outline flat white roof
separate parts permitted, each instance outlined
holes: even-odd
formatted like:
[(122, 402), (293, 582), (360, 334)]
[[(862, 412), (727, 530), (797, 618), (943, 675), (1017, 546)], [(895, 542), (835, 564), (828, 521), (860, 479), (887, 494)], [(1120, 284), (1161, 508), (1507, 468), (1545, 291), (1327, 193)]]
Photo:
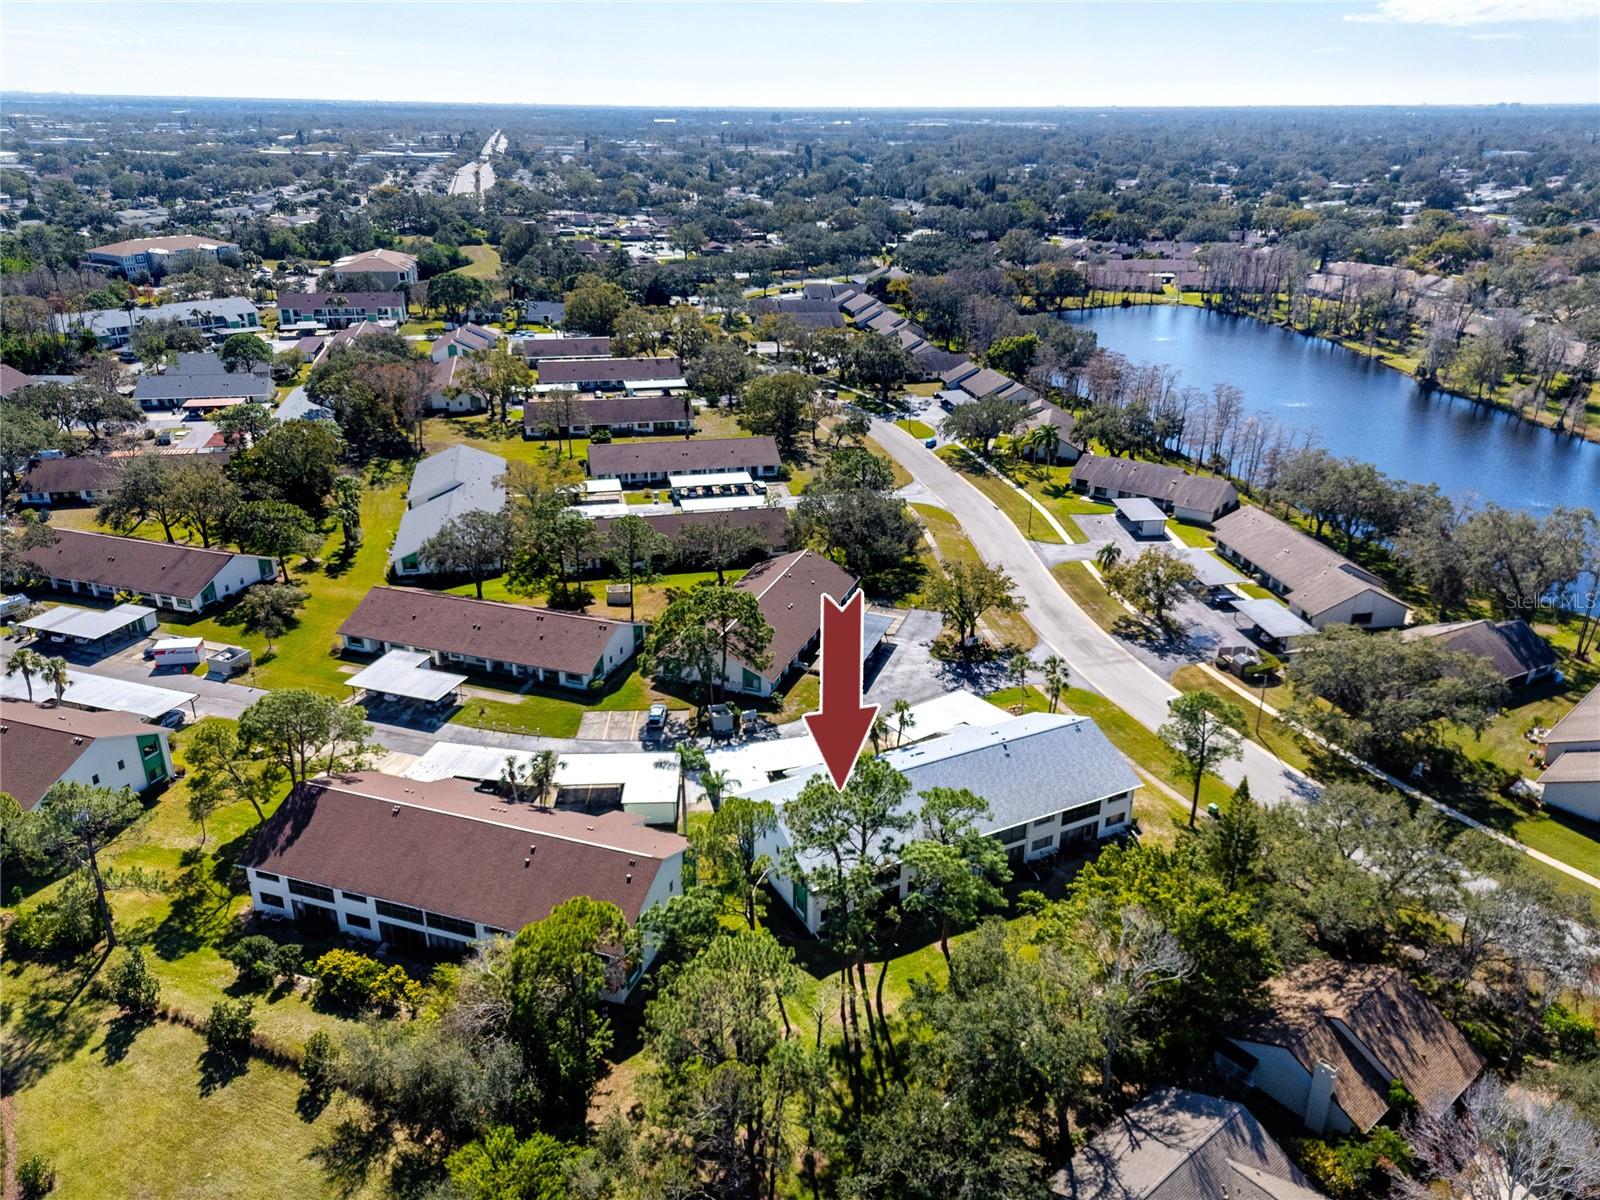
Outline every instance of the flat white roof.
[(1206, 587), (1214, 587), (1247, 582), (1246, 577), (1206, 548), (1200, 547), (1183, 547), (1175, 552), (1191, 565), (1200, 584)]
[[(62, 703), (76, 708), (125, 712), (153, 721), (174, 709), (191, 703), (196, 697), (194, 693), (117, 679), (68, 669), (68, 686), (62, 697)], [(0, 679), (0, 696), (9, 699), (25, 699), (27, 694), (25, 684), (19, 673)], [(37, 682), (35, 688), (36, 694), (43, 695)]]
[[(556, 786), (615, 786), (621, 789), (624, 810), (643, 805), (676, 804), (678, 771), (676, 754), (629, 751), (585, 754), (561, 753), (555, 779)], [(467, 743), (437, 742), (404, 772), (405, 777), (422, 781), (455, 778), (499, 781), (509, 758), (525, 768), (537, 756), (534, 751), (510, 750)], [(813, 743), (810, 761), (815, 761), (816, 751)]]
[(1113, 503), (1118, 512), (1131, 521), (1141, 522), (1152, 521), (1165, 522), (1165, 513), (1152, 501), (1145, 497), (1116, 498)]
[(694, 474), (669, 474), (669, 486), (674, 489), (737, 485), (749, 486), (754, 482), (748, 471), (740, 470)]
[(1262, 598), (1249, 598), (1235, 601), (1234, 608), (1246, 617), (1267, 635), (1279, 639), (1315, 633), (1315, 628), (1275, 600)]
[(617, 479), (591, 479), (585, 481), (584, 487), (586, 494), (591, 495), (617, 493), (621, 493), (622, 489), (621, 481)]
[(729, 511), (765, 507), (767, 497), (751, 493), (736, 495), (692, 497), (678, 497), (677, 504), (679, 509), (686, 512), (707, 511)]
[(426, 652), (394, 650), (386, 653), (366, 668), (345, 680), (346, 685), (357, 689), (430, 702), (440, 701), (466, 681), (467, 676), (434, 670), (428, 665), (432, 660)]
[(133, 604), (122, 604), (108, 610), (95, 610), (66, 605), (55, 607), (36, 617), (22, 623), (22, 627), (41, 632), (52, 632), (92, 641), (117, 632), (155, 613), (155, 608)]
[(199, 637), (173, 637), (157, 640), (152, 647), (155, 652), (197, 649), (204, 645), (203, 639)]

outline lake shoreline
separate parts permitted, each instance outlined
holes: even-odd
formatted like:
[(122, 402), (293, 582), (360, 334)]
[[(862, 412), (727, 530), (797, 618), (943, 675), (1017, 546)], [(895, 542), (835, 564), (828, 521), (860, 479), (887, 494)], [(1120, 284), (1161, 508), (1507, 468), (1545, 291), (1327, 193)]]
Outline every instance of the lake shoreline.
[(1346, 350), (1409, 380), (1425, 393), (1461, 400), (1485, 411), (1506, 416), (1522, 424), (1544, 429), (1559, 438), (1600, 444), (1600, 425), (1589, 423), (1583, 430), (1557, 429), (1553, 418), (1546, 420), (1528, 416), (1507, 405), (1494, 400), (1477, 398), (1436, 383), (1429, 383), (1418, 379), (1407, 369), (1389, 360), (1385, 350), (1344, 341), (1298, 327), (1285, 320), (1271, 320), (1249, 312), (1230, 312), (1184, 297), (1197, 297), (1199, 293), (1185, 293), (1182, 297), (1165, 294), (1131, 302), (1124, 298), (1063, 310), (1067, 314), (1160, 307), (1192, 308), (1204, 313), (1248, 320), (1265, 327), (1278, 329), (1331, 346)]

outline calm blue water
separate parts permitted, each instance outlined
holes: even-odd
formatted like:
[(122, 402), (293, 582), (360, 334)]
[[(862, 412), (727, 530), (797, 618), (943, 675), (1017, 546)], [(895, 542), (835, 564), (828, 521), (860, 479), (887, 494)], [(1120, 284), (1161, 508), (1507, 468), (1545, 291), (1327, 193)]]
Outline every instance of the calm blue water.
[(1538, 514), (1558, 505), (1600, 508), (1600, 444), (1562, 436), (1458, 397), (1425, 393), (1408, 377), (1334, 344), (1248, 319), (1207, 312), (1193, 307), (1163, 306), (1093, 310), (1066, 318), (1096, 331), (1100, 345), (1141, 364), (1169, 364), (1180, 370), (1184, 382), (1207, 389), (1224, 381), (1244, 390), (1247, 408), (1268, 414), (1295, 430), (1315, 430), (1319, 444), (1334, 454), (1369, 461), (1394, 478), (1436, 485), (1456, 502), (1471, 497)]

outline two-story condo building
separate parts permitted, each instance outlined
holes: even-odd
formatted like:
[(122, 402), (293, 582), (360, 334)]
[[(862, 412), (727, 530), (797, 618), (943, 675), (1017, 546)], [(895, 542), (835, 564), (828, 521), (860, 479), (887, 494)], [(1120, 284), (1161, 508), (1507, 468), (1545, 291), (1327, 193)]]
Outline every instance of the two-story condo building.
[(385, 249), (375, 249), (339, 258), (333, 262), (332, 269), (336, 282), (342, 286), (350, 278), (356, 276), (374, 277), (381, 287), (397, 290), (418, 282), (417, 257), (400, 251)]
[(365, 322), (391, 322), (402, 325), (406, 319), (406, 300), (403, 292), (377, 292), (280, 293), (277, 302), (280, 328), (308, 323), (338, 329)]
[(260, 319), (254, 304), (246, 297), (223, 297), (214, 299), (199, 299), (146, 307), (120, 308), (57, 314), (51, 318), (55, 332), (71, 334), (84, 331), (92, 334), (101, 349), (120, 349), (129, 345), (135, 328), (143, 322), (174, 322), (183, 327), (196, 329), (213, 338), (241, 331), (254, 331), (260, 329)]
[(194, 235), (142, 237), (95, 247), (85, 253), (84, 264), (90, 267), (115, 271), (129, 277), (147, 275), (153, 278), (187, 267), (198, 260), (231, 263), (239, 263), (241, 256), (240, 246), (227, 240)]
[(93, 712), (69, 706), (43, 706), (26, 700), (0, 699), (0, 790), (11, 794), (24, 809), (31, 809), (60, 781), (114, 789), (128, 787), (138, 794), (172, 777), (168, 729), (143, 722), (125, 713), (108, 711)]

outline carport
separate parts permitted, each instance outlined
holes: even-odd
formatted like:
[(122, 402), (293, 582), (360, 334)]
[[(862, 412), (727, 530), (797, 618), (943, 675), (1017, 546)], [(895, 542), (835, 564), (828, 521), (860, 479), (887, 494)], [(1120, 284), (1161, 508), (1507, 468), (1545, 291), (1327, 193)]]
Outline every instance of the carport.
[(1273, 649), (1289, 651), (1291, 639), (1314, 633), (1316, 629), (1277, 601), (1263, 598), (1250, 598), (1236, 601), (1234, 607), (1252, 625), (1259, 640)]
[(1166, 517), (1162, 510), (1151, 500), (1142, 497), (1117, 498), (1113, 502), (1119, 520), (1137, 538), (1154, 538), (1164, 536)]
[(20, 626), (55, 644), (69, 643), (75, 646), (107, 650), (113, 643), (125, 640), (153, 631), (156, 626), (156, 610), (152, 607), (134, 604), (120, 604), (108, 610), (97, 610), (68, 605), (57, 606), (32, 619), (22, 622)]
[[(199, 716), (195, 707), (196, 694), (68, 669), (67, 686), (60, 700), (61, 705), (92, 711), (115, 711), (129, 713), (151, 722), (187, 705), (192, 716)], [(9, 675), (0, 680), (0, 696), (9, 699), (26, 699), (26, 683), (17, 675)]]
[(432, 670), (430, 655), (421, 651), (394, 650), (386, 653), (370, 665), (345, 681), (348, 687), (387, 700), (400, 699), (429, 704), (438, 704), (453, 697), (467, 676)]

